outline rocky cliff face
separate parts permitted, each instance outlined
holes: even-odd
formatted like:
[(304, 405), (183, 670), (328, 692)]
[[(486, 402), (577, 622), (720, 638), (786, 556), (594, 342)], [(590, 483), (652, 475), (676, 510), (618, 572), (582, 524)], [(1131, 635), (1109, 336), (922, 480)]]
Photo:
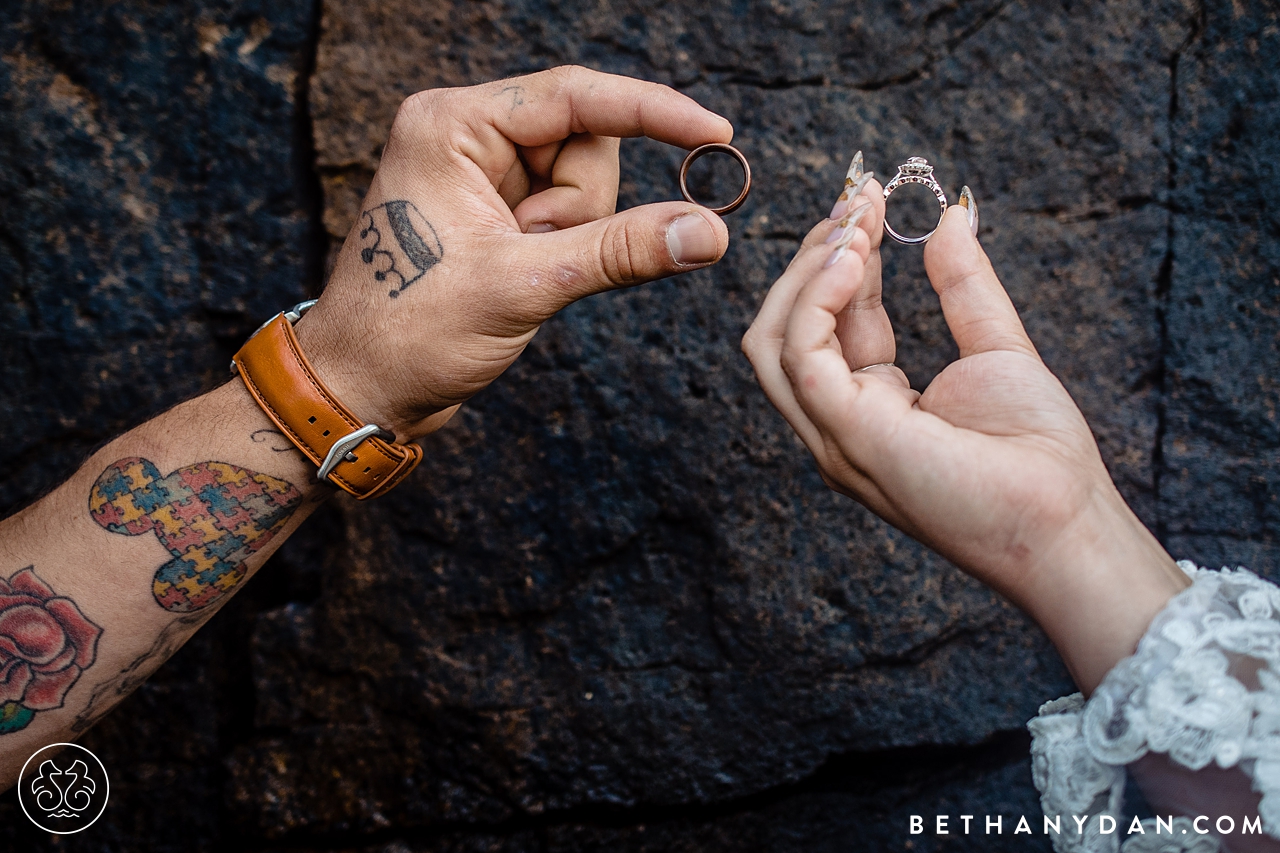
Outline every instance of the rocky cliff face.
[[(1085, 410), (1123, 493), (1180, 557), (1247, 563), (1272, 574), (1277, 548), (1280, 210), (1272, 198), (1280, 149), (1280, 19), (1268, 3), (888, 3), (389, 2), (355, 4), (127, 3), (104, 8), (31, 1), (1, 29), (0, 274), (5, 286), (1, 502), (13, 508), (49, 486), (99, 440), (220, 379), (228, 356), (261, 318), (319, 288), (325, 258), (351, 225), (397, 104), (408, 93), (575, 62), (673, 84), (732, 119), (756, 174), (756, 192), (729, 221), (734, 245), (713, 270), (583, 302), (549, 323), (517, 365), (425, 444), (427, 459), (410, 482), (379, 503), (332, 502), (198, 638), (86, 739), (118, 780), (103, 821), (65, 846), (125, 850), (253, 849), (467, 851), (900, 849), (910, 814), (1037, 814), (1022, 723), (1071, 684), (1035, 626), (943, 561), (822, 485), (805, 453), (757, 389), (737, 342), (803, 232), (830, 207), (854, 149), (883, 175), (912, 154), (928, 157), (951, 197), (967, 182), (982, 206), (984, 242), (1044, 356)], [(921, 387), (955, 354), (915, 249), (886, 248), (886, 294), (905, 369)], [(680, 151), (635, 140), (623, 144), (622, 206), (675, 197)], [(1043, 838), (1017, 838), (917, 836), (914, 849), (1049, 850)], [(0, 804), (0, 840), (53, 849), (29, 832), (10, 793)]]

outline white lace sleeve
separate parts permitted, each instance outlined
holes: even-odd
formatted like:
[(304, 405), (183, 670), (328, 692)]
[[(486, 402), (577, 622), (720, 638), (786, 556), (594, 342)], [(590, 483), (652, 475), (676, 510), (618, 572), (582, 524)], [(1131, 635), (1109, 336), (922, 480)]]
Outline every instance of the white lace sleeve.
[[(1062, 816), (1063, 832), (1051, 836), (1059, 853), (1213, 853), (1223, 845), (1217, 835), (1199, 833), (1212, 825), (1215, 815), (1195, 828), (1185, 816), (1171, 830), (1153, 820), (1125, 823), (1120, 814), (1127, 765), (1151, 755), (1160, 755), (1175, 767), (1198, 772), (1212, 764), (1242, 772), (1260, 797), (1255, 818), (1269, 837), (1280, 840), (1280, 589), (1245, 569), (1209, 571), (1181, 561), (1179, 565), (1194, 582), (1158, 613), (1133, 655), (1113, 667), (1086, 705), (1079, 694), (1045, 704), (1028, 726), (1032, 736), (1033, 775), (1047, 817)], [(1229, 847), (1243, 833), (1239, 817), (1225, 836)], [(1074, 817), (1091, 816), (1080, 833)]]

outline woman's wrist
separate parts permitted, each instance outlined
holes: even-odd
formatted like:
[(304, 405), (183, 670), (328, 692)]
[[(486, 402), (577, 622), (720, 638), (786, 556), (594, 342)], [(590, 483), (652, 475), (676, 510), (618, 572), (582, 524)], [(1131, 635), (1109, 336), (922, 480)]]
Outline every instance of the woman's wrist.
[(1156, 538), (1135, 515), (1109, 481), (1070, 526), (1065, 529), (1028, 575), (1019, 604), (1039, 623), (1058, 650), (1080, 690), (1089, 696), (1115, 664), (1133, 653), (1154, 617), (1190, 582)]

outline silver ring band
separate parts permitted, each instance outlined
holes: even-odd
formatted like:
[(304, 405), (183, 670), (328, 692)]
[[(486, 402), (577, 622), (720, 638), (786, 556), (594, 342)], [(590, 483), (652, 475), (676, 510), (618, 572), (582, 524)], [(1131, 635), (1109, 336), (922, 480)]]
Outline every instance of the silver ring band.
[[(933, 168), (924, 158), (912, 157), (900, 166), (894, 178), (885, 185), (883, 195), (886, 201), (895, 190), (906, 184), (921, 184), (934, 193), (940, 205), (939, 224), (948, 204), (945, 194), (933, 175)], [(917, 237), (906, 237), (895, 231), (889, 223), (887, 213), (884, 220), (884, 231), (892, 238), (902, 244), (915, 245), (925, 243), (936, 231), (937, 225), (925, 235)]]

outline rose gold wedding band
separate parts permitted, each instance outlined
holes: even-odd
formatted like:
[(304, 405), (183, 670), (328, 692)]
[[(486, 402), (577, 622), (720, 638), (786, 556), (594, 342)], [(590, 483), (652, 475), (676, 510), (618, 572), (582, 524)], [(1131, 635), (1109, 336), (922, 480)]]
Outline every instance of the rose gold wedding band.
[(692, 197), (687, 185), (687, 175), (690, 167), (697, 160), (708, 153), (726, 153), (737, 159), (743, 172), (743, 186), (739, 194), (732, 202), (722, 207), (707, 207), (710, 211), (718, 215), (725, 215), (737, 209), (746, 200), (751, 188), (751, 171), (748, 161), (740, 151), (731, 145), (723, 143), (710, 143), (698, 147), (689, 152), (682, 164), (679, 174), (679, 183), (682, 196), (691, 203), (706, 207)]

